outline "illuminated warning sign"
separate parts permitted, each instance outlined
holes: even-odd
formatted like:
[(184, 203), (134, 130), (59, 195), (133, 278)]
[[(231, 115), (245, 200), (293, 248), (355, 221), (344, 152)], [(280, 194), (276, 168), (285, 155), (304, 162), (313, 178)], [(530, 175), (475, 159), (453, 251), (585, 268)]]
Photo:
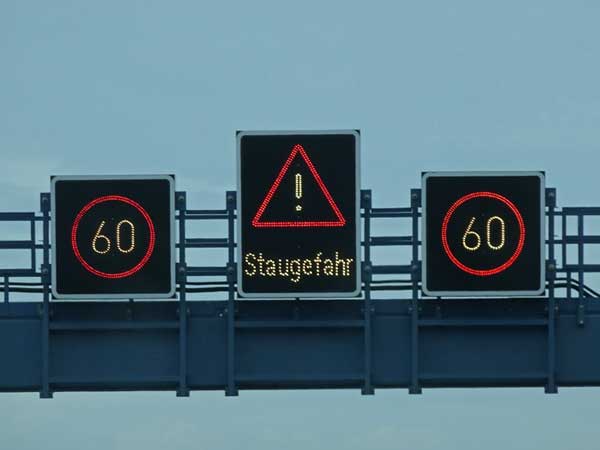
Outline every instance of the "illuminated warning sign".
[(423, 290), (427, 295), (486, 296), (509, 295), (539, 295), (545, 291), (544, 230), (545, 225), (544, 176), (541, 172), (441, 172), (424, 174), (423, 182)]
[(238, 145), (238, 291), (242, 296), (257, 297), (314, 297), (355, 296), (360, 292), (359, 217), (359, 183), (358, 179), (359, 133), (355, 131), (342, 132), (240, 132), (237, 137)]
[[(306, 152), (301, 144), (295, 144), (290, 154), (258, 210), (252, 221), (253, 227), (283, 227), (343, 227), (346, 223), (346, 221)], [(296, 168), (293, 181), (294, 187), (294, 198), (295, 206), (293, 210), (297, 217), (291, 220), (277, 220), (265, 221), (261, 220), (264, 213), (296, 158), (300, 158), (300, 164), (304, 163), (309, 170), (311, 177), (307, 179), (316, 183), (335, 215), (337, 220), (325, 220), (316, 218), (305, 220), (308, 214), (306, 209), (302, 205), (305, 178), (297, 167)]]

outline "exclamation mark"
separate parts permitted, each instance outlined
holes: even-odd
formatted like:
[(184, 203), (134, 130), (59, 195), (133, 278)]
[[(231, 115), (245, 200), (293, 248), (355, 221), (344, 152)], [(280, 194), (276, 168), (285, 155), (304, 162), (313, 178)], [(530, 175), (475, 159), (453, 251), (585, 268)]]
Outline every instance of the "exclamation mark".
[[(296, 173), (295, 176), (295, 197), (298, 201), (299, 200), (301, 199), (303, 194), (302, 191), (302, 176), (300, 173)], [(298, 203), (295, 208), (298, 213), (302, 210), (302, 206)]]

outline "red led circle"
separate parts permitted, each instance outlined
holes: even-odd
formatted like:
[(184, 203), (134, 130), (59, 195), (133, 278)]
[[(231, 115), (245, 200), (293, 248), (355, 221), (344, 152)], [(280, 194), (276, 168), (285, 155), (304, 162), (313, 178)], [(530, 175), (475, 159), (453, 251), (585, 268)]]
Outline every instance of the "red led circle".
[[(478, 276), (489, 276), (497, 274), (507, 269), (514, 263), (521, 253), (523, 249), (525, 238), (525, 227), (523, 219), (517, 207), (507, 198), (497, 193), (481, 191), (468, 194), (457, 200), (450, 208), (446, 214), (443, 221), (441, 234), (443, 247), (447, 255), (456, 266), (467, 273)], [(517, 219), (519, 227), (519, 240), (516, 249), (510, 258), (502, 264), (492, 269), (482, 270), (469, 267), (459, 261), (451, 250), (447, 240), (447, 229), (449, 221), (456, 210), (465, 203), (473, 199), (482, 197), (495, 199), (503, 203), (510, 209)]]
[[(140, 204), (129, 198), (118, 195), (108, 195), (95, 199), (84, 206), (75, 218), (71, 232), (71, 242), (72, 248), (76, 257), (85, 269), (97, 276), (109, 279), (117, 279), (129, 277), (139, 271), (149, 260), (153, 252), (156, 240), (154, 225), (148, 213)], [(90, 209), (97, 205), (109, 201), (116, 201), (125, 203), (137, 209), (144, 218), (149, 228), (149, 243), (147, 251), (141, 260), (133, 267), (126, 271), (115, 273), (110, 273), (101, 271), (91, 266), (82, 256), (79, 250), (76, 238), (79, 225), (84, 215), (88, 213)]]

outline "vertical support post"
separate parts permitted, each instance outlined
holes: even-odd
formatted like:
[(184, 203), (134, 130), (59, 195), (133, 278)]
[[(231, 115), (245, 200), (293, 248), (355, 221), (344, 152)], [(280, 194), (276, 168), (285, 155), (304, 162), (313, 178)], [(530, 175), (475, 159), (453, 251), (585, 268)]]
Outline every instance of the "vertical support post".
[(364, 328), (364, 383), (362, 389), (362, 395), (374, 395), (374, 390), (372, 383), (372, 330), (371, 321), (373, 310), (371, 302), (371, 290), (372, 270), (370, 242), (371, 236), (371, 217), (372, 195), (371, 190), (361, 190), (361, 199), (360, 204), (364, 211), (364, 260), (362, 266), (362, 277), (364, 285), (364, 302), (363, 306)]
[(561, 220), (561, 229), (562, 233), (561, 246), (561, 253), (562, 267), (566, 267), (567, 263), (567, 246), (566, 242), (567, 230), (567, 218), (566, 214), (562, 211)]
[(578, 226), (577, 235), (578, 259), (578, 304), (576, 318), (577, 316), (577, 325), (581, 327), (584, 326), (585, 309), (584, 290), (584, 217), (582, 212), (579, 212), (577, 216), (577, 228)]
[(186, 288), (187, 276), (186, 253), (186, 192), (175, 192), (175, 204), (179, 219), (179, 261), (177, 265), (177, 281), (179, 284), (179, 304), (178, 308), (179, 324), (179, 380), (176, 395), (179, 397), (189, 397), (190, 391), (187, 382), (187, 321), (188, 313), (186, 301)]
[(412, 229), (412, 254), (411, 269), (412, 295), (410, 311), (411, 313), (411, 383), (409, 389), (409, 394), (421, 394), (422, 390), (419, 381), (419, 307), (418, 303), (419, 295), (419, 284), (421, 277), (421, 269), (418, 255), (419, 243), (419, 209), (421, 206), (421, 189), (411, 189), (411, 207)]
[(547, 263), (548, 301), (547, 321), (548, 331), (547, 364), (548, 375), (545, 390), (546, 393), (557, 393), (556, 376), (556, 313), (557, 309), (555, 295), (555, 284), (556, 266), (554, 241), (555, 225), (556, 190), (553, 188), (548, 188), (545, 193), (548, 212), (548, 258)]
[(41, 279), (43, 291), (42, 317), (41, 324), (41, 362), (41, 383), (40, 398), (52, 398), (52, 393), (50, 389), (49, 376), (49, 322), (50, 310), (49, 306), (50, 294), (50, 262), (49, 258), (50, 244), (50, 213), (51, 205), (49, 193), (42, 193), (40, 197), (40, 207), (43, 217), (43, 263), (41, 269)]
[(36, 246), (35, 248), (36, 242), (36, 226), (35, 217), (33, 217), (30, 222), (30, 228), (31, 250), (31, 269), (34, 273), (36, 269)]
[(4, 291), (4, 303), (7, 304), (9, 303), (9, 279), (8, 275), (4, 275), (4, 287), (3, 285)]
[[(567, 216), (564, 212), (560, 213), (561, 217), (561, 266), (566, 268), (567, 264), (567, 254), (568, 248), (566, 243), (567, 229)], [(572, 294), (572, 273), (569, 269), (566, 273), (566, 291), (567, 299), (571, 300)]]
[(228, 252), (227, 275), (228, 289), (227, 324), (227, 383), (225, 392), (226, 396), (238, 396), (238, 391), (235, 382), (235, 320), (235, 285), (236, 277), (235, 254), (235, 225), (236, 195), (236, 191), (226, 191), (226, 203), (228, 226)]

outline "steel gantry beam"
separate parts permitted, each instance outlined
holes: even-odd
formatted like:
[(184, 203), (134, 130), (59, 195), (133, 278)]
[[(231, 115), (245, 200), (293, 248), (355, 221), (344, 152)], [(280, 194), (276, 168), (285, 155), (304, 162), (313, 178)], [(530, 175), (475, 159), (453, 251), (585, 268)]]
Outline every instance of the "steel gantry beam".
[[(600, 386), (600, 361), (595, 356), (595, 344), (600, 338), (600, 307), (597, 293), (585, 285), (587, 274), (600, 272), (600, 265), (585, 260), (586, 248), (600, 242), (600, 234), (585, 233), (585, 218), (600, 216), (600, 208), (556, 208), (556, 190), (546, 190), (547, 242), (547, 294), (536, 298), (454, 299), (423, 297), (420, 287), (419, 231), (421, 191), (413, 188), (408, 207), (373, 208), (371, 191), (361, 191), (363, 294), (355, 299), (243, 300), (236, 296), (235, 226), (236, 216), (236, 192), (227, 192), (224, 209), (188, 210), (185, 192), (176, 192), (178, 231), (177, 298), (160, 301), (54, 301), (50, 294), (50, 194), (41, 194), (41, 213), (0, 213), (0, 221), (22, 222), (29, 230), (29, 240), (0, 240), (0, 256), (7, 267), (2, 250), (25, 250), (30, 263), (19, 268), (0, 268), (3, 301), (0, 305), (0, 392), (39, 392), (42, 398), (61, 391), (85, 391), (172, 390), (185, 397), (193, 390), (221, 390), (232, 396), (242, 389), (354, 388), (368, 395), (381, 388), (406, 388), (412, 393), (434, 387), (538, 386), (553, 394), (559, 386)], [(189, 236), (190, 222), (213, 219), (227, 225), (225, 238)], [(372, 222), (390, 219), (405, 221), (411, 231), (408, 235), (373, 236)], [(371, 249), (381, 246), (407, 247), (411, 259), (377, 264)], [(224, 259), (192, 266), (188, 249), (223, 248)], [(192, 300), (193, 293), (211, 297), (213, 292), (225, 295), (223, 300)], [(26, 301), (13, 297), (28, 294)], [(567, 229), (575, 221), (575, 231)]]

